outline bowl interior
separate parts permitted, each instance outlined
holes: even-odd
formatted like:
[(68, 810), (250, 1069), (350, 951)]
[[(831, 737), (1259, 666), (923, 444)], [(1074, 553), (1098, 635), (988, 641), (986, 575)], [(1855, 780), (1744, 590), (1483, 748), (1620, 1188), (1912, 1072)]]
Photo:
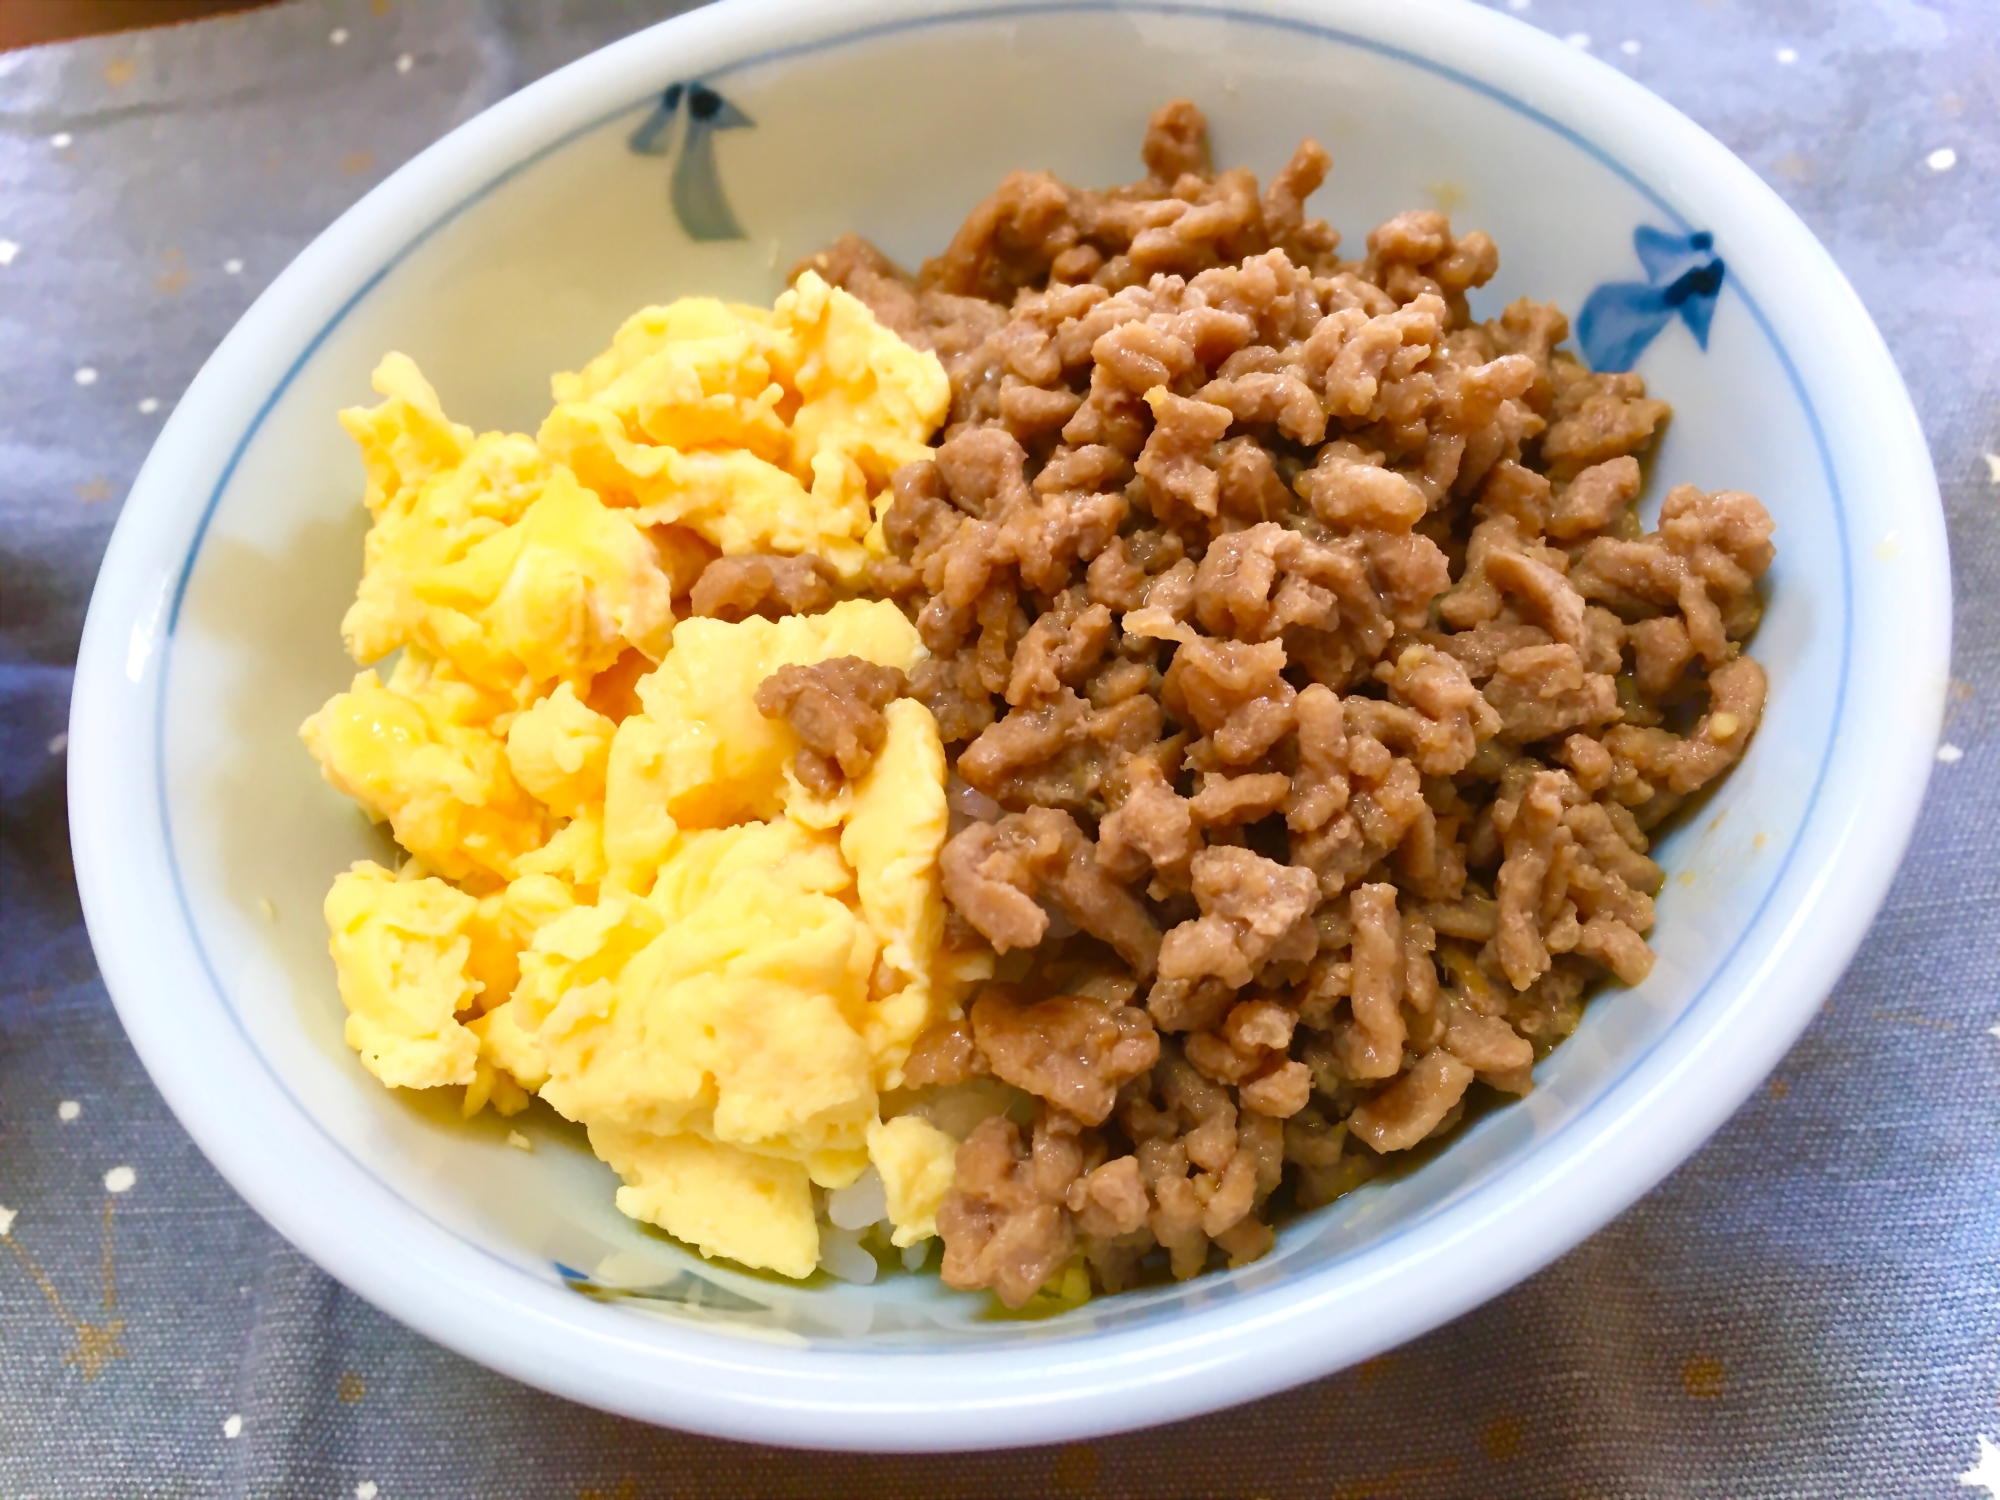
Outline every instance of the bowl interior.
[[(297, 364), (274, 388), (241, 392), (240, 457), (216, 491), (170, 625), (157, 770), (180, 895), (216, 991), (186, 1003), (224, 1007), (304, 1128), (450, 1236), (544, 1284), (565, 1282), (643, 1329), (656, 1317), (754, 1338), (871, 1348), (985, 1346), (1134, 1326), (1314, 1272), (1393, 1243), (1578, 1119), (1694, 1007), (1751, 928), (1785, 868), (1823, 777), (1842, 691), (1849, 608), (1831, 471), (1798, 379), (1732, 263), (1703, 350), (1685, 320), (1670, 318), (1635, 366), (1677, 412), (1648, 477), (1651, 504), (1675, 482), (1752, 490), (1776, 516), (1780, 548), (1755, 649), (1774, 682), (1769, 716), (1749, 757), (1695, 818), (1666, 840), (1653, 976), (1637, 989), (1600, 995), (1576, 1035), (1538, 1069), (1534, 1095), (1482, 1119), (1420, 1171), (1373, 1184), (1284, 1228), (1273, 1255), (1244, 1270), (1113, 1298), (1039, 1324), (999, 1319), (927, 1276), (889, 1275), (871, 1287), (784, 1284), (708, 1264), (617, 1214), (611, 1172), (543, 1105), (514, 1122), (459, 1121), (443, 1101), (384, 1092), (347, 1050), (319, 906), (333, 873), (387, 845), (320, 777), (296, 737), (299, 723), (353, 674), (337, 629), (359, 573), (362, 467), (333, 413), (370, 396), (368, 371), (391, 348), (414, 356), (460, 422), (532, 432), (547, 409), (549, 373), (579, 366), (636, 307), (693, 292), (768, 301), (795, 259), (851, 228), (910, 265), (942, 246), (964, 213), (1012, 167), (1044, 167), (1080, 184), (1130, 180), (1146, 115), (1169, 96), (1188, 94), (1208, 112), (1218, 163), (1273, 172), (1305, 134), (1328, 146), (1336, 168), (1311, 206), (1359, 245), (1369, 227), (1404, 207), (1439, 207), (1499, 242), (1502, 270), (1472, 301), (1483, 317), (1524, 293), (1574, 312), (1600, 284), (1644, 281), (1634, 230), (1697, 231), (1677, 187), (1638, 180), (1604, 151), (1505, 92), (1335, 29), (1189, 11), (1065, 10), (902, 24), (709, 68), (669, 113), (657, 91), (604, 100), (597, 122), (509, 164), (463, 203), (441, 202), (382, 263), (354, 268), (352, 300), (298, 342)], [(532, 1153), (507, 1148), (509, 1127), (531, 1137)]]

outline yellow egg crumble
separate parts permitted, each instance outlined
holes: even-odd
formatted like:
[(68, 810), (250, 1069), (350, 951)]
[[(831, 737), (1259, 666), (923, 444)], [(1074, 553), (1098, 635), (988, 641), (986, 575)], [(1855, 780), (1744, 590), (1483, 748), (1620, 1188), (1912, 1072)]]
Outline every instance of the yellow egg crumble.
[(351, 1047), (385, 1086), (465, 1088), (465, 1112), (523, 1110), (532, 1094), (586, 1128), (593, 1148), (623, 1179), (617, 1207), (710, 1254), (802, 1278), (820, 1259), (813, 1195), (879, 1170), (897, 1246), (932, 1237), (957, 1142), (920, 1118), (880, 1116), (913, 1042), (991, 966), (945, 949), (937, 857), (947, 831), (945, 752), (930, 711), (908, 698), (888, 706), (886, 743), (868, 773), (826, 798), (793, 776), (794, 731), (755, 708), (755, 688), (777, 668), (851, 656), (908, 671), (923, 652), (915, 629), (894, 603), (848, 600), (814, 616), (676, 620), (675, 601), (715, 555), (817, 552), (850, 584), (885, 550), (881, 522), (893, 470), (922, 456), (950, 401), (941, 365), (881, 327), (863, 304), (808, 272), (768, 310), (695, 297), (637, 313), (582, 371), (553, 377), (554, 408), (537, 435), (478, 434), (449, 420), (412, 360), (391, 353), (373, 375), (382, 404), (340, 414), (367, 464), (365, 573), (341, 629), (362, 672), (301, 728), (327, 779), (387, 827), (411, 858), (396, 872), (365, 861), (337, 877), (324, 905)]

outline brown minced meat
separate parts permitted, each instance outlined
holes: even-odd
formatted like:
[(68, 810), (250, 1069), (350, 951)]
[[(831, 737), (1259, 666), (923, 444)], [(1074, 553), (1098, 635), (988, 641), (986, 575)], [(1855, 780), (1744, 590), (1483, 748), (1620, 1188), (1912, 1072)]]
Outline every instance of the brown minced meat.
[[(1000, 970), (962, 1018), (921, 1038), (906, 1071), (911, 1088), (991, 1075), (1037, 1098), (1032, 1124), (989, 1118), (964, 1141), (940, 1219), (946, 1281), (1021, 1306), (1079, 1255), (1108, 1292), (1163, 1262), (1177, 1278), (1258, 1258), (1273, 1244), (1273, 1196), (1307, 1207), (1327, 1202), (1460, 1121), (1473, 1086), (1525, 1095), (1534, 1061), (1572, 1032), (1596, 981), (1644, 979), (1661, 869), (1648, 855), (1649, 832), (1738, 759), (1760, 723), (1766, 676), (1740, 647), (1757, 625), (1773, 522), (1751, 495), (1673, 488), (1651, 532), (1636, 517), (1641, 463), (1670, 413), (1633, 374), (1594, 374), (1564, 351), (1564, 313), (1524, 299), (1477, 323), (1465, 298), (1497, 270), (1496, 246), (1427, 210), (1398, 214), (1343, 260), (1337, 233), (1302, 210), (1330, 160), (1309, 140), (1263, 191), (1247, 170), (1212, 171), (1201, 112), (1176, 101), (1151, 120), (1141, 182), (1100, 193), (1014, 172), (914, 278), (853, 236), (807, 262), (945, 365), (952, 415), (934, 458), (899, 471), (871, 592), (905, 601), (929, 650), (907, 687), (933, 710), (952, 754), (954, 829), (940, 860), (955, 942), (991, 944)], [(816, 784), (856, 770), (888, 684), (797, 676), (765, 710), (829, 721), (810, 741)], [(746, 612), (820, 577), (716, 579)], [(834, 723), (833, 699), (855, 700), (861, 728)]]
[[(850, 655), (804, 666), (787, 665), (763, 680), (754, 693), (753, 703), (764, 717), (786, 720), (801, 742), (793, 760), (798, 782), (819, 796), (833, 795), (848, 780), (865, 776), (886, 739), (887, 725), (883, 709), (909, 689), (905, 673)], [(716, 570), (712, 563), (704, 579)]]

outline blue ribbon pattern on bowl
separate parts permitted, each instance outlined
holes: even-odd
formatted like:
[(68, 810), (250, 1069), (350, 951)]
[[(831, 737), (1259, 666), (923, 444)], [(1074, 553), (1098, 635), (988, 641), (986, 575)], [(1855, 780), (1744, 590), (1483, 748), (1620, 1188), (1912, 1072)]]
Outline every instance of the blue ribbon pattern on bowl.
[(1677, 313), (1704, 351), (1716, 304), (1725, 276), (1725, 263), (1714, 251), (1712, 233), (1704, 231), (1681, 235), (1642, 225), (1634, 231), (1633, 246), (1648, 278), (1647, 282), (1614, 282), (1599, 286), (1587, 299), (1577, 319), (1576, 338), (1591, 368), (1600, 373), (1627, 372)]
[(755, 126), (754, 119), (699, 80), (669, 84), (653, 110), (628, 139), (629, 148), (636, 154), (665, 156), (671, 153), (675, 121), (681, 117), (681, 105), (686, 102), (686, 125), (680, 136), (680, 153), (673, 170), (670, 195), (673, 211), (684, 232), (694, 241), (738, 240), (747, 237), (724, 194), (715, 159), (714, 136), (718, 131)]

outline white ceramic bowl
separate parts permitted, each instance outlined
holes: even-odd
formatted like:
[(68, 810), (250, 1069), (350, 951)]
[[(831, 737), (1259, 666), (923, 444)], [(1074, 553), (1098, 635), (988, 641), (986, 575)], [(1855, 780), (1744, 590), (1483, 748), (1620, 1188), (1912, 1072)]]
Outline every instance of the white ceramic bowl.
[[(129, 498), (98, 581), (75, 683), (69, 797), (78, 876), (102, 971), (143, 1060), (180, 1119), (235, 1188), (293, 1242), (357, 1292), (438, 1341), (529, 1383), (632, 1416), (751, 1440), (877, 1450), (1044, 1442), (1203, 1412), (1335, 1370), (1460, 1314), (1573, 1246), (1671, 1170), (1748, 1095), (1828, 993), (1881, 900), (1919, 807), (1947, 677), (1950, 592), (1941, 515), (1925, 446), (1891, 359), (1840, 272), (1783, 203), (1717, 142), (1614, 70), (1503, 16), (1453, 0), (950, 4), (937, 0), (729, 0), (613, 45), (508, 99), (423, 153), (329, 229), (261, 296), (181, 400)], [(1148, 111), (1180, 93), (1208, 110), (1219, 161), (1273, 171), (1308, 133), (1337, 159), (1314, 208), (1358, 238), (1393, 210), (1437, 201), (1498, 239), (1504, 266), (1476, 309), (1531, 293), (1577, 310), (1600, 284), (1669, 282), (1680, 267), (1641, 268), (1634, 231), (1707, 232), (1727, 269), (1707, 338), (1645, 291), (1617, 294), (1660, 329), (1637, 366), (1677, 411), (1650, 481), (1751, 489), (1777, 517), (1779, 550), (1756, 652), (1772, 676), (1770, 711), (1752, 751), (1695, 822), (1667, 840), (1652, 978), (1597, 1000), (1526, 1101), (1482, 1119), (1434, 1162), (1285, 1227), (1271, 1256), (1243, 1270), (1119, 1297), (1043, 1323), (991, 1320), (928, 1277), (794, 1288), (708, 1266), (615, 1213), (610, 1174), (543, 1107), (526, 1117), (535, 1152), (510, 1151), (491, 1116), (473, 1124), (377, 1087), (347, 1050), (318, 907), (332, 873), (381, 847), (356, 811), (322, 783), (295, 729), (351, 672), (336, 627), (359, 571), (361, 464), (333, 419), (389, 347), (414, 354), (460, 421), (532, 430), (547, 407), (547, 375), (589, 357), (631, 308), (698, 290), (767, 300), (794, 258), (853, 228), (914, 263), (1011, 167), (1045, 166), (1083, 184), (1129, 180)]]

